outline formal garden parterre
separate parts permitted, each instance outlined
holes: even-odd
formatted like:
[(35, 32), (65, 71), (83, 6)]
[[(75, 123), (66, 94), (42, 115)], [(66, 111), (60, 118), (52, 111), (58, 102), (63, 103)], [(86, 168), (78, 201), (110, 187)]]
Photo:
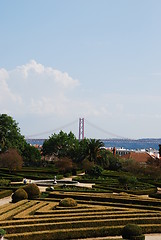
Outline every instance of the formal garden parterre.
[[(92, 199), (90, 193), (82, 194), (83, 193), (75, 194), (77, 203), (77, 206), (69, 207), (63, 207), (59, 205), (60, 199), (72, 197), (73, 199), (73, 193), (63, 193), (65, 197), (62, 197), (62, 193), (56, 192), (58, 193), (50, 193), (49, 197), (45, 199), (23, 200), (16, 203), (10, 203), (0, 207), (0, 227), (6, 231), (5, 237), (8, 239), (51, 239), (75, 239), (93, 237), (120, 236), (124, 226), (130, 223), (139, 225), (142, 229), (144, 233), (161, 232), (161, 200), (146, 199), (136, 196), (132, 196), (132, 203), (129, 194), (108, 194), (110, 193), (94, 196), (98, 199)], [(115, 201), (108, 201), (114, 197)], [(123, 203), (122, 199), (127, 200)]]

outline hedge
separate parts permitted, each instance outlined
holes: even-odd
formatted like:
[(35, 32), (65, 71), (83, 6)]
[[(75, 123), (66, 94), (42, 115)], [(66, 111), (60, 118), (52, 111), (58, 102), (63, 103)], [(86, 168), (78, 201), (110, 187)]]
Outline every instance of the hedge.
[[(124, 226), (115, 226), (113, 227), (104, 227), (98, 228), (100, 227), (88, 228), (90, 227), (84, 228), (65, 229), (53, 230), (48, 230), (36, 232), (31, 232), (12, 234), (6, 234), (5, 237), (9, 240), (32, 240), (30, 239), (38, 240), (42, 239), (43, 240), (65, 240), (69, 239), (88, 238), (97, 237), (116, 236), (120, 236), (122, 230)], [(149, 224), (151, 225), (139, 225), (142, 227), (143, 233), (156, 233), (161, 232), (161, 225), (153, 225)]]
[[(137, 217), (132, 215), (134, 214), (124, 215), (113, 215), (109, 216), (108, 213), (105, 215), (103, 215), (96, 213), (92, 215), (88, 214), (90, 215), (69, 215), (65, 216), (59, 215), (56, 216), (54, 215), (49, 218), (43, 217), (45, 218), (41, 218), (27, 219), (25, 216), (25, 212), (24, 215), (21, 220), (15, 221), (16, 220), (5, 221), (1, 222), (1, 226), (18, 225), (38, 224), (41, 223), (45, 224), (50, 223), (58, 223), (65, 222), (70, 221), (68, 222), (75, 221), (80, 221), (78, 222), (85, 221), (89, 221), (98, 220), (98, 221), (102, 220), (107, 221), (107, 225), (109, 221), (113, 221), (114, 218), (116, 223), (121, 221), (121, 217), (123, 219), (127, 219), (132, 218), (134, 219), (144, 218), (145, 223), (147, 223), (146, 220), (146, 218), (150, 219), (151, 218), (153, 217), (153, 219), (151, 219), (151, 222), (154, 223), (156, 219), (158, 219), (159, 215), (158, 213), (158, 217), (156, 214), (138, 214)], [(17, 219), (17, 215), (16, 217), (13, 219)], [(159, 219), (160, 221), (160, 218)]]
[(103, 196), (94, 194), (96, 195), (93, 196), (92, 194), (81, 194), (83, 195), (66, 193), (61, 194), (61, 193), (50, 192), (49, 197), (54, 198), (58, 197), (60, 198), (71, 197), (75, 199), (82, 200), (94, 201), (111, 202), (116, 202), (130, 204), (147, 205), (157, 206), (161, 207), (161, 201), (154, 200), (150, 199), (140, 199), (136, 198), (136, 199), (125, 198), (125, 196), (105, 195), (107, 196), (101, 195)]
[(25, 233), (9, 234), (11, 235), (7, 234), (4, 236), (9, 240), (32, 240), (30, 239), (38, 240), (42, 239), (45, 240), (49, 239), (56, 240), (60, 240), (73, 239), (82, 238), (99, 237), (114, 236), (121, 235), (121, 231), (123, 227), (124, 226), (120, 226), (120, 227), (110, 227), (96, 228), (98, 227), (93, 228), (89, 228), (63, 229), (49, 231), (29, 232)]
[(154, 194), (149, 194), (149, 197), (154, 198), (161, 199), (161, 193), (152, 193)]
[(25, 218), (29, 215), (33, 214), (39, 209), (42, 207), (47, 205), (47, 203), (43, 202), (31, 202), (31, 206), (23, 211), (15, 215), (14, 218), (15, 219)]
[(109, 187), (101, 185), (97, 185), (99, 184), (95, 185), (94, 184), (94, 188), (102, 189), (112, 191), (117, 193), (124, 192), (137, 195), (147, 195), (152, 194), (157, 192), (157, 188), (156, 187), (145, 189), (130, 190), (122, 189), (124, 188)]
[(6, 226), (2, 227), (6, 230), (7, 233), (12, 233), (23, 232), (48, 230), (65, 229), (83, 228), (88, 227), (86, 228), (95, 227), (107, 227), (122, 226), (130, 223), (131, 224), (150, 224), (160, 224), (161, 220), (161, 218), (147, 218), (141, 217), (143, 218), (130, 218), (112, 219), (108, 219), (92, 220), (92, 222), (89, 218), (89, 220), (76, 221), (76, 219), (75, 219), (72, 221), (68, 221), (64, 220), (64, 222), (56, 222), (54, 221), (50, 223), (49, 222), (45, 224), (44, 223), (24, 224), (26, 225), (19, 224), (21, 225), (14, 225)]
[(10, 206), (8, 207), (13, 207), (7, 210), (9, 211), (6, 211), (6, 207), (3, 212), (0, 216), (0, 220), (11, 219), (14, 215), (19, 213), (20, 212), (21, 212), (35, 204), (34, 202), (27, 202), (29, 201), (22, 203), (22, 204), (20, 203), (26, 200), (21, 200), (23, 201), (17, 202), (21, 204), (19, 205), (13, 204), (10, 205), (12, 206), (8, 205)]
[(3, 198), (10, 196), (13, 192), (12, 190), (3, 190), (1, 191), (0, 192), (0, 199)]

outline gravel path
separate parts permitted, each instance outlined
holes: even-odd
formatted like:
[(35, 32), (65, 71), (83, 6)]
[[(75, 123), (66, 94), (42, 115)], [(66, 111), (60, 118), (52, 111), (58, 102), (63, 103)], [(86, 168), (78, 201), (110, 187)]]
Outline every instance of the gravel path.
[(8, 203), (12, 201), (11, 198), (11, 196), (7, 197), (0, 199), (0, 206)]

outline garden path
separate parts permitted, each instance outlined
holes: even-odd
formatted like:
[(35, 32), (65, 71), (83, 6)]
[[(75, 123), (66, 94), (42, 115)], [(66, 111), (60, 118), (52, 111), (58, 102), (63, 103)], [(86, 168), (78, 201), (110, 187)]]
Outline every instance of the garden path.
[(0, 206), (11, 202), (12, 200), (10, 195), (9, 197), (7, 197), (0, 199)]

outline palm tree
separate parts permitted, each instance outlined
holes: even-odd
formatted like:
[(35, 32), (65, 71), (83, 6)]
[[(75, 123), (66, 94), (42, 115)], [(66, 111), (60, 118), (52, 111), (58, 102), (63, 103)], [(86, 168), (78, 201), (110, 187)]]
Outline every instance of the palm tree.
[(101, 147), (104, 147), (104, 143), (99, 140), (93, 139), (89, 139), (88, 142), (88, 157), (89, 161), (93, 162), (97, 162), (97, 158), (100, 151)]

